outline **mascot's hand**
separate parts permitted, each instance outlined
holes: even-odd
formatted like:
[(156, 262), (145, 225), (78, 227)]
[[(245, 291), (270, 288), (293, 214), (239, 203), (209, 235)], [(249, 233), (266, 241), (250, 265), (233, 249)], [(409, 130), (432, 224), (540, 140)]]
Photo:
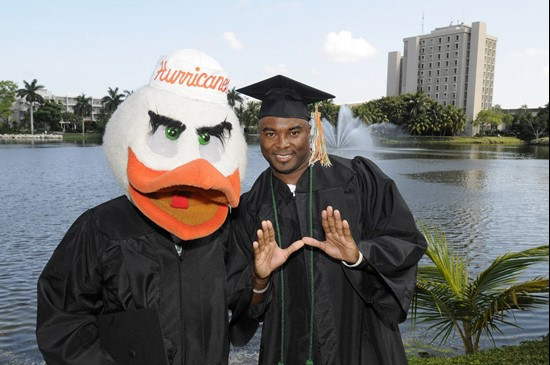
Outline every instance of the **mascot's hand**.
[(352, 236), (348, 221), (342, 219), (339, 211), (329, 206), (327, 209), (322, 211), (322, 224), (326, 237), (326, 241), (321, 242), (311, 237), (305, 237), (302, 239), (305, 244), (310, 246), (319, 248), (329, 256), (335, 259), (347, 262), (349, 264), (354, 264), (359, 259), (360, 255), (359, 250)]
[(257, 278), (262, 279), (268, 278), (272, 272), (285, 263), (292, 254), (304, 246), (304, 242), (301, 240), (295, 242), (285, 249), (280, 248), (277, 243), (275, 238), (275, 234), (272, 223), (269, 221), (261, 221), (262, 229), (257, 230), (257, 241), (253, 241), (254, 257), (254, 273)]

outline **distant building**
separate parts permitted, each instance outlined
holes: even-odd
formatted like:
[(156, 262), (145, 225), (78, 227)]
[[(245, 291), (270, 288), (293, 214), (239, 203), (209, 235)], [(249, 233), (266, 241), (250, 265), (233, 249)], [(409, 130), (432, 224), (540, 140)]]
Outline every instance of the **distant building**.
[[(454, 105), (465, 110), (468, 117), (473, 120), (480, 110), (492, 108), (495, 60), (497, 38), (486, 34), (486, 24), (482, 22), (475, 22), (470, 26), (463, 24), (452, 25), (436, 29), (427, 34), (403, 39), (404, 47), (403, 56), (397, 51), (388, 53), (387, 96), (392, 96), (421, 91), (441, 104), (446, 105)], [(472, 135), (477, 133), (474, 126), (469, 122), (466, 127), (465, 134)]]
[[(42, 89), (37, 92), (46, 100), (51, 100), (60, 101), (66, 111), (73, 113), (76, 102), (76, 96), (62, 96), (54, 95), (49, 91), (45, 89)], [(24, 118), (24, 113), (30, 111), (30, 104), (26, 102), (23, 98), (17, 98), (13, 106), (16, 124), (20, 125)], [(95, 98), (92, 97), (91, 101), (92, 107), (92, 113), (90, 117), (83, 118), (85, 122), (93, 122), (97, 121), (102, 105), (101, 99)], [(81, 126), (71, 125), (71, 123), (62, 121), (61, 123), (64, 130), (68, 127), (71, 129), (77, 129)], [(35, 103), (34, 110), (35, 110), (39, 107)]]

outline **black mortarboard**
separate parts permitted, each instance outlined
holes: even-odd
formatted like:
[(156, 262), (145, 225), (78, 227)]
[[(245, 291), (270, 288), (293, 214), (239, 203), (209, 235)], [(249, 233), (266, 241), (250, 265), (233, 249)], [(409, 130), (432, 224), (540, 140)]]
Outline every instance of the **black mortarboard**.
[(308, 104), (334, 98), (335, 96), (281, 75), (278, 75), (236, 90), (240, 93), (253, 97), (262, 101), (259, 115), (259, 119), (266, 116), (271, 116), (289, 118), (299, 118), (309, 121), (310, 117), (307, 106)]

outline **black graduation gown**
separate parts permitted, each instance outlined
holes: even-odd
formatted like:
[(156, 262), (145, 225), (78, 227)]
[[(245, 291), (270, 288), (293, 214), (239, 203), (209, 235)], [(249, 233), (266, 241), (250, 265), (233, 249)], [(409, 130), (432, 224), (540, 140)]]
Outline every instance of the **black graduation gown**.
[[(227, 364), (229, 348), (227, 329), (226, 267), (224, 263), (239, 252), (235, 250), (228, 251), (229, 226), (228, 221), (217, 231), (209, 236), (192, 241), (180, 242), (182, 251), (180, 256), (171, 235), (148, 219), (125, 197), (119, 197), (92, 209), (81, 215), (68, 231), (48, 262), (38, 281), (37, 337), (39, 348), (48, 364), (174, 364)], [(235, 259), (233, 264), (243, 263)]]
[[(417, 229), (412, 215), (393, 182), (372, 162), (359, 156), (352, 160), (331, 156), (332, 167), (324, 168), (317, 163), (313, 169), (313, 236), (321, 241), (325, 238), (321, 223), (321, 211), (330, 205), (341, 212), (343, 218), (349, 221), (353, 236), (366, 260), (356, 268), (349, 268), (314, 248), (314, 287), (315, 293), (313, 359), (315, 365), (406, 364), (406, 359), (398, 324), (405, 320), (415, 285), (417, 265), (427, 245), (423, 236)], [(285, 310), (284, 347), (284, 364), (289, 365), (305, 364), (309, 347), (310, 283), (310, 248), (304, 248), (292, 256), (284, 266), (284, 306)], [(281, 335), (280, 328), (281, 301), (279, 271), (273, 273), (270, 286), (263, 304), (254, 306), (247, 312), (235, 312), (230, 327), (230, 336), (234, 344), (241, 345), (249, 339), (256, 327), (254, 320), (264, 320), (260, 352), (260, 364), (276, 364), (280, 358)], [(257, 180), (249, 192), (243, 195), (239, 208), (234, 212), (232, 225), (234, 237), (246, 252), (249, 260), (253, 257), (251, 245), (262, 220), (274, 220), (268, 168)], [(300, 177), (294, 197), (285, 183), (273, 177), (283, 247), (309, 234), (309, 172), (305, 171)]]

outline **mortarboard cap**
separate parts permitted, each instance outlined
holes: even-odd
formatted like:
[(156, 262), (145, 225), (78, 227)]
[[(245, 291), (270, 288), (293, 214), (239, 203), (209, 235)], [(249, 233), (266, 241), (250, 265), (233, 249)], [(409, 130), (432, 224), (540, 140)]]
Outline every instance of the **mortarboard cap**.
[(287, 118), (298, 118), (310, 121), (307, 105), (313, 103), (334, 98), (335, 96), (281, 75), (278, 75), (236, 90), (239, 92), (262, 101), (259, 116), (260, 119), (266, 116), (271, 116)]

